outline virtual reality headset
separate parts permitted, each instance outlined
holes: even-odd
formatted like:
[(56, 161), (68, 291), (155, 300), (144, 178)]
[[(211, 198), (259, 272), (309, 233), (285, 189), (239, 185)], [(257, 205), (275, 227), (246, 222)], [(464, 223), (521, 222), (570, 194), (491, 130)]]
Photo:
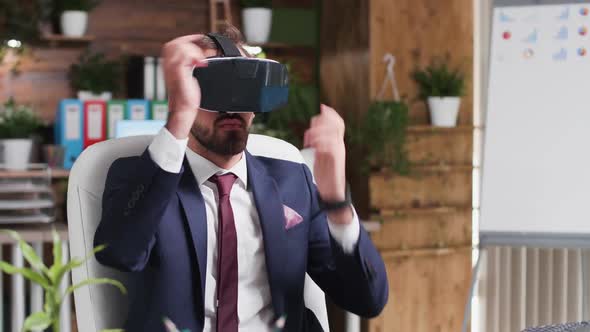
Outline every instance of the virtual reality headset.
[(201, 90), (201, 103), (200, 108), (208, 111), (223, 112), (270, 112), (278, 109), (286, 105), (288, 101), (288, 74), (286, 66), (272, 60), (243, 57), (235, 44), (228, 38), (218, 34), (211, 33), (206, 35), (213, 40), (221, 52), (220, 56), (206, 58), (207, 66), (194, 69), (193, 76), (198, 80)]

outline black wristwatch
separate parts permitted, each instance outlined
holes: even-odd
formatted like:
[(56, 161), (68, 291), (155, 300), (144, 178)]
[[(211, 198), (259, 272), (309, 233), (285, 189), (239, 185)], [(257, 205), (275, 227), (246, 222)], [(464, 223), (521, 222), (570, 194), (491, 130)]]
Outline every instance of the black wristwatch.
[(345, 199), (342, 201), (323, 201), (320, 196), (319, 201), (320, 210), (321, 209), (326, 212), (338, 210), (349, 206), (353, 204), (352, 203), (350, 188), (349, 184), (347, 182), (346, 186)]

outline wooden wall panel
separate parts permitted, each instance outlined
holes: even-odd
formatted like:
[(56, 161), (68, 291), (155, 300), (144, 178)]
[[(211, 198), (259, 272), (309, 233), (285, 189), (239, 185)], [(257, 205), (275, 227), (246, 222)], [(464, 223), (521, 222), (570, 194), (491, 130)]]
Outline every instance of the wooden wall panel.
[(425, 165), (452, 165), (467, 166), (472, 165), (473, 145), (473, 128), (469, 126), (461, 128), (441, 128), (426, 126), (428, 127), (410, 128), (406, 140), (406, 146), (408, 153), (409, 160), (412, 164)]
[[(445, 165), (454, 166), (468, 166), (472, 165), (473, 145), (473, 127), (469, 126), (450, 128), (446, 128), (427, 126), (417, 126), (408, 128), (406, 139), (406, 143), (405, 147), (408, 154), (408, 160), (412, 165), (423, 166)], [(372, 161), (373, 166), (388, 164), (392, 158), (393, 149), (385, 149), (384, 153), (376, 159)]]
[(12, 94), (18, 102), (23, 103), (31, 104), (42, 118), (45, 122), (53, 122), (56, 106), (60, 99), (71, 96), (72, 95), (67, 77), (67, 73), (70, 65), (77, 59), (80, 53), (81, 49), (48, 49), (36, 48), (32, 50), (30, 55), (22, 59), (22, 63), (19, 67), (19, 73), (11, 73), (11, 66), (7, 64), (0, 66), (0, 102), (5, 102)]
[(382, 314), (378, 317), (369, 321), (369, 332), (453, 332), (460, 331), (463, 318), (463, 310), (469, 290), (471, 271), (471, 247), (443, 250), (417, 252), (409, 255), (402, 253), (383, 253), (387, 271), (390, 290), (388, 303)]
[(412, 176), (404, 176), (394, 175), (388, 172), (384, 172), (372, 174), (369, 180), (371, 206), (379, 210), (384, 209), (447, 207), (460, 207), (471, 206), (472, 184), (472, 170), (469, 166), (465, 168), (414, 168)]
[(378, 232), (372, 233), (372, 240), (379, 250), (399, 250), (469, 246), (472, 240), (472, 208), (457, 209), (453, 208), (435, 208), (422, 210), (381, 211), (380, 215), (375, 215), (371, 220), (382, 220), (381, 228)]
[[(410, 73), (417, 65), (423, 66), (430, 62), (431, 56), (443, 56), (449, 53), (452, 66), (461, 66), (467, 76), (467, 96), (463, 99), (458, 123), (471, 124), (473, 103), (472, 92), (473, 34), (473, 0), (447, 0), (443, 1), (425, 0), (371, 0), (370, 21), (370, 45), (371, 51), (370, 80), (370, 96), (375, 98), (383, 81), (385, 73), (385, 66), (381, 59), (386, 52), (392, 53), (396, 58), (395, 69), (401, 95), (407, 95), (410, 100), (415, 98), (417, 89), (410, 77)], [(429, 123), (429, 118), (425, 105), (421, 103), (415, 103), (410, 114), (413, 123)], [(388, 98), (392, 97), (388, 91)]]
[(158, 56), (162, 44), (176, 37), (183, 35), (205, 32), (209, 31), (209, 2), (205, 0), (183, 0), (167, 1), (161, 0), (148, 2), (132, 0), (121, 1), (117, 0), (105, 0), (90, 13), (88, 33), (96, 37), (96, 41), (93, 45), (93, 49), (107, 51), (113, 55), (124, 53), (147, 55)]

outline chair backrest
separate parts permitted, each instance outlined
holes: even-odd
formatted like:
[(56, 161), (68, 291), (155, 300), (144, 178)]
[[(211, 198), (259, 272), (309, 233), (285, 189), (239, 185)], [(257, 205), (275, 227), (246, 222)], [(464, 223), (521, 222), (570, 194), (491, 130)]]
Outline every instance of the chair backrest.
[[(154, 136), (136, 136), (109, 140), (95, 144), (86, 149), (77, 160), (70, 172), (67, 197), (67, 211), (71, 257), (83, 257), (92, 250), (94, 234), (100, 220), (102, 206), (101, 201), (108, 169), (114, 160), (123, 157), (141, 155), (152, 140)], [(103, 329), (123, 327), (127, 311), (128, 299), (111, 286), (91, 286), (81, 288), (75, 291), (74, 295), (77, 317), (78, 331), (83, 332), (97, 332)], [(250, 134), (248, 142), (248, 151), (254, 155), (287, 160), (302, 163), (306, 162), (297, 148), (286, 142), (272, 137)], [(325, 331), (329, 331), (325, 297), (321, 289), (306, 274), (304, 297), (306, 306), (314, 312)], [(85, 265), (73, 270), (72, 275), (73, 282), (77, 283), (88, 278), (107, 277), (127, 282), (126, 274), (104, 266), (92, 258)]]

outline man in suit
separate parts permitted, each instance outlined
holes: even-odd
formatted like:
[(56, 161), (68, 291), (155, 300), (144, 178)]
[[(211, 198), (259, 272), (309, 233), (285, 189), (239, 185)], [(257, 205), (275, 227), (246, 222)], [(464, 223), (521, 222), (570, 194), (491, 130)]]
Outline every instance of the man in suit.
[[(337, 112), (322, 104), (321, 114), (314, 117), (305, 135), (305, 146), (315, 148), (315, 174), (317, 185), (313, 183), (310, 171), (305, 165), (282, 160), (252, 156), (245, 148), (254, 113), (217, 113), (200, 110), (200, 87), (192, 72), (193, 67), (206, 65), (205, 57), (218, 55), (218, 49), (210, 38), (201, 34), (176, 38), (163, 46), (162, 54), (170, 111), (166, 125), (141, 156), (117, 159), (110, 167), (105, 186), (102, 217), (94, 238), (95, 245), (106, 244), (107, 248), (96, 256), (100, 263), (131, 273), (130, 305), (126, 328), (130, 332), (163, 331), (162, 316), (168, 317), (180, 327), (195, 331), (272, 331), (283, 324), (286, 331), (323, 331), (313, 312), (304, 307), (303, 292), (306, 271), (336, 305), (361, 316), (374, 317), (381, 312), (388, 299), (387, 277), (382, 259), (362, 227), (351, 204), (328, 210), (319, 207), (346, 201), (344, 123)], [(223, 34), (234, 42), (244, 55), (239, 31), (230, 26)]]

